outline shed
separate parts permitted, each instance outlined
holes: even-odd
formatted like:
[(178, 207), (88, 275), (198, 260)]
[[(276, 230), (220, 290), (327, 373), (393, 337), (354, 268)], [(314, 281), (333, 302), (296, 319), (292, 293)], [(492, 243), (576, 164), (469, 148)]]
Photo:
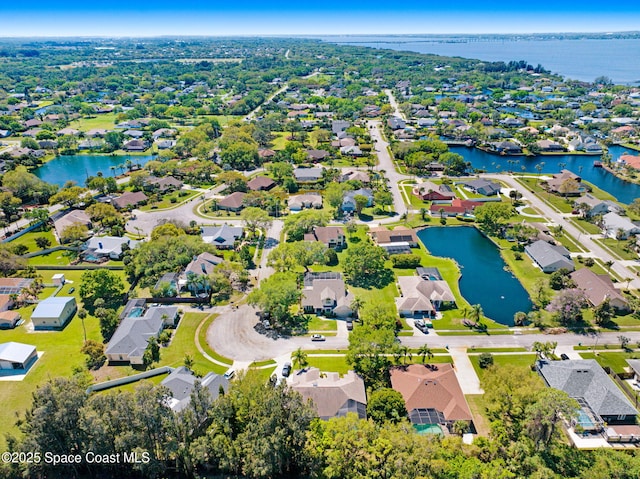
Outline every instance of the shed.
[(0, 344), (0, 370), (14, 370), (27, 369), (37, 357), (37, 351), (35, 346), (16, 342), (8, 342), (6, 343)]
[(53, 329), (62, 328), (71, 318), (77, 309), (75, 297), (49, 297), (38, 304), (31, 316), (32, 321), (35, 329)]

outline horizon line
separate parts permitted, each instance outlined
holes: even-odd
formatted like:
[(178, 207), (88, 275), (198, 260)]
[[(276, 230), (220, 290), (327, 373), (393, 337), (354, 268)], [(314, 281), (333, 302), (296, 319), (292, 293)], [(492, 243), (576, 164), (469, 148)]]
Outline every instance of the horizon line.
[(394, 36), (403, 37), (417, 36), (430, 37), (453, 36), (464, 36), (469, 37), (486, 35), (501, 36), (528, 35), (565, 35), (569, 34), (578, 35), (606, 35), (629, 34), (640, 34), (640, 30), (622, 30), (616, 31), (606, 30), (604, 31), (567, 31), (545, 32), (484, 32), (466, 33), (460, 32), (438, 33), (400, 33), (396, 32), (376, 33), (315, 33), (311, 34), (295, 33), (263, 33), (259, 34), (245, 33), (210, 34), (191, 34), (175, 33), (140, 35), (131, 34), (95, 35), (69, 34), (41, 35), (16, 35), (6, 36), (0, 35), (0, 40), (19, 39), (46, 39), (69, 38), (92, 39), (135, 39), (142, 38), (146, 39), (161, 38), (232, 38), (236, 37), (247, 38), (261, 38), (266, 37), (289, 38), (343, 37), (375, 37)]

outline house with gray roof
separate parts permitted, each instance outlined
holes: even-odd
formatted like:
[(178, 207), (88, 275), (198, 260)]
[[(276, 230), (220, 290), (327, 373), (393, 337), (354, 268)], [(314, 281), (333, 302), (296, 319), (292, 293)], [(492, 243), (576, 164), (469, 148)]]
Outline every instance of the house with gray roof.
[(626, 239), (631, 235), (635, 235), (640, 233), (640, 226), (639, 226), (627, 218), (619, 215), (613, 212), (609, 212), (602, 217), (603, 235), (612, 238), (617, 238), (618, 232), (622, 233), (622, 239)]
[(588, 205), (590, 209), (585, 213), (589, 217), (600, 215), (604, 215), (610, 212), (613, 212), (619, 214), (625, 210), (621, 206), (610, 200), (601, 200), (590, 194), (586, 194), (574, 200), (576, 206), (583, 204)]
[[(216, 256), (208, 252), (204, 252), (199, 255), (194, 257), (190, 263), (186, 267), (183, 276), (183, 278), (190, 274), (201, 275), (207, 275), (211, 274), (216, 266), (224, 261), (224, 258)], [(182, 285), (186, 284), (186, 279), (184, 282), (181, 278), (180, 284)]]
[(201, 235), (204, 242), (214, 245), (217, 249), (231, 249), (235, 246), (235, 242), (243, 236), (243, 227), (238, 227), (230, 226), (226, 223), (221, 226), (211, 227), (202, 227), (201, 231)]
[(39, 302), (32, 314), (31, 319), (35, 330), (41, 330), (60, 329), (64, 327), (68, 321), (72, 318), (76, 311), (77, 307), (76, 302), (74, 297), (51, 296)]
[(314, 168), (298, 168), (294, 169), (293, 173), (294, 177), (297, 182), (314, 182), (318, 181), (322, 179), (323, 175), (324, 168), (320, 167)]
[(121, 259), (125, 248), (134, 249), (139, 243), (139, 242), (126, 237), (102, 236), (94, 236), (85, 244), (85, 248), (82, 254), (85, 258), (88, 257), (94, 259), (107, 258), (116, 260)]
[(336, 316), (342, 318), (351, 316), (353, 312), (351, 308), (351, 304), (355, 298), (352, 293), (347, 292), (344, 281), (339, 273), (332, 275), (326, 278), (322, 277), (322, 273), (318, 273), (316, 276), (309, 274), (305, 278), (305, 285), (302, 296), (301, 305), (306, 312), (312, 312), (316, 314), (327, 314)]
[(455, 303), (455, 297), (446, 281), (434, 279), (424, 279), (420, 276), (398, 276), (398, 280), (397, 284), (402, 295), (396, 299), (396, 305), (400, 315), (408, 317), (433, 317), (440, 308), (445, 304), (450, 304)]
[(303, 194), (289, 197), (288, 202), (288, 206), (291, 211), (299, 211), (305, 208), (315, 208), (317, 209), (322, 208), (323, 200), (322, 196), (317, 193), (306, 193), (308, 194)]
[(463, 184), (466, 188), (475, 193), (487, 196), (490, 196), (498, 194), (501, 188), (500, 184), (496, 182), (489, 181), (485, 179), (477, 179), (463, 182)]
[(359, 188), (361, 189), (346, 191), (343, 196), (343, 201), (341, 207), (344, 212), (352, 212), (356, 211), (356, 205), (355, 196), (365, 196), (367, 199), (367, 206), (373, 206), (373, 194), (371, 190), (367, 188)]
[(638, 412), (624, 394), (595, 360), (574, 360), (556, 361), (540, 360), (537, 364), (537, 369), (547, 386), (564, 391), (572, 398), (576, 399), (583, 407), (588, 407), (588, 412), (592, 412), (608, 424), (634, 423)]
[(532, 260), (537, 265), (546, 273), (551, 273), (557, 271), (558, 269), (565, 268), (572, 272), (575, 269), (573, 261), (571, 260), (569, 251), (561, 245), (553, 245), (541, 240), (539, 240), (529, 245), (525, 246), (525, 251)]
[(171, 391), (171, 395), (165, 399), (167, 404), (174, 412), (179, 412), (189, 405), (191, 399), (191, 395), (195, 387), (196, 382), (200, 382), (201, 386), (209, 392), (211, 399), (215, 400), (219, 397), (221, 387), (226, 392), (229, 388), (229, 380), (223, 376), (210, 372), (201, 378), (196, 377), (193, 372), (182, 365), (172, 371), (160, 384)]
[(165, 327), (175, 325), (178, 318), (178, 308), (174, 306), (155, 306), (144, 310), (144, 307), (137, 306), (129, 309), (128, 315), (122, 320), (106, 347), (105, 354), (109, 362), (127, 362), (131, 364), (143, 364), (143, 356), (151, 337), (157, 338)]
[(351, 124), (350, 122), (345, 120), (334, 120), (331, 125), (332, 133), (336, 135), (343, 132), (352, 125)]
[(78, 224), (91, 228), (92, 225), (89, 217), (84, 210), (72, 210), (60, 217), (54, 220), (54, 226), (57, 236), (61, 237), (65, 229)]
[(319, 368), (308, 368), (288, 377), (287, 383), (289, 387), (299, 393), (305, 401), (310, 401), (321, 420), (328, 420), (334, 417), (341, 417), (351, 413), (357, 414), (360, 419), (366, 419), (366, 393), (363, 379), (351, 370), (341, 377), (337, 372), (320, 373)]

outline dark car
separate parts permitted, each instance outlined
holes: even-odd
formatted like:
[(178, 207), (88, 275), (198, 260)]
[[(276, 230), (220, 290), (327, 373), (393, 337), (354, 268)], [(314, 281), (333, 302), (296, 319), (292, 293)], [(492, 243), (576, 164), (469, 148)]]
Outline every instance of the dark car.
[(561, 359), (564, 360), (568, 360), (570, 359), (567, 354), (563, 353), (560, 356)]
[(284, 364), (282, 371), (282, 375), (283, 377), (287, 377), (290, 375), (292, 366), (291, 363), (288, 362)]
[(348, 321), (347, 320), (346, 325), (348, 331), (352, 331), (353, 329), (353, 321)]

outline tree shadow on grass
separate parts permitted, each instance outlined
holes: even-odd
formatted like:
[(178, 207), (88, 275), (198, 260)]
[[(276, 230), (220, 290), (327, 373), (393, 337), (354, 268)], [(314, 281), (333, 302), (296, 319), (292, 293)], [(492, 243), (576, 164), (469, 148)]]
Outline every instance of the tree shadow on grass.
[(381, 289), (389, 284), (395, 280), (394, 275), (392, 271), (388, 269), (385, 269), (380, 272), (376, 274), (360, 277), (350, 282), (353, 286), (366, 289), (373, 289), (371, 288)]

